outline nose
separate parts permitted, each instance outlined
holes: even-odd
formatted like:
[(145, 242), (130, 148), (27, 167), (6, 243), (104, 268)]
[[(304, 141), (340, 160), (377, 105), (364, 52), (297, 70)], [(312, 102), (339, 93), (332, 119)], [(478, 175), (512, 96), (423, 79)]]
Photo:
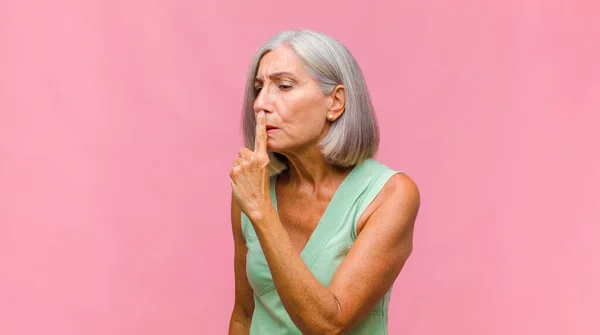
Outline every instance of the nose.
[(261, 111), (261, 110), (266, 112), (264, 113), (271, 113), (273, 110), (273, 103), (269, 93), (268, 93), (266, 88), (262, 88), (256, 97), (253, 106), (255, 114), (256, 114)]

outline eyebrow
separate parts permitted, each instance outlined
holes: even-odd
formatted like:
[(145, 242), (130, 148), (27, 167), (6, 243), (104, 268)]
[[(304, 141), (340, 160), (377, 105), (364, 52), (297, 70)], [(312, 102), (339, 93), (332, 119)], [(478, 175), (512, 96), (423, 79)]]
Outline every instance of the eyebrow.
[[(292, 79), (296, 79), (295, 75), (293, 73), (284, 71), (279, 71), (281, 72), (276, 72), (271, 74), (268, 76), (271, 80), (282, 77), (291, 77)], [(255, 80), (255, 82), (262, 82), (262, 80), (260, 78), (256, 77)]]

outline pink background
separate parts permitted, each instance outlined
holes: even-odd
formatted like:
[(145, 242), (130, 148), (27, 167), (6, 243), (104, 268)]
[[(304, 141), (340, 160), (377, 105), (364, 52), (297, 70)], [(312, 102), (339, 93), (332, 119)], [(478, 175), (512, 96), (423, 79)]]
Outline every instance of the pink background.
[(44, 1), (1, 0), (0, 13), (0, 335), (41, 334), (225, 334), (233, 301), (232, 237), (229, 216), (229, 169), (240, 144), (240, 106), (247, 67), (254, 50), (273, 33), (286, 28), (311, 28), (341, 39), (356, 56), (367, 78), (381, 126), (382, 143), (378, 160), (394, 168), (408, 172), (421, 187), (422, 205), (415, 237), (415, 251), (395, 285), (390, 312), (390, 334), (488, 334), (600, 334), (600, 6), (598, 1), (465, 1), (232, 1), (135, 1), (77, 0)]

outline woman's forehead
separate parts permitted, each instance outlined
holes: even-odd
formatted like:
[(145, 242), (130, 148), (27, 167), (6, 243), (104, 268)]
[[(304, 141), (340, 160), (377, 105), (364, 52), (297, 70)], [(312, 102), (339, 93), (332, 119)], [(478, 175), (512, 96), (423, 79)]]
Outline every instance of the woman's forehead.
[(301, 60), (291, 48), (284, 46), (282, 46), (265, 54), (262, 58), (259, 64), (257, 74), (257, 79), (262, 81), (263, 80), (274, 76), (291, 75), (299, 77), (304, 74), (303, 65)]

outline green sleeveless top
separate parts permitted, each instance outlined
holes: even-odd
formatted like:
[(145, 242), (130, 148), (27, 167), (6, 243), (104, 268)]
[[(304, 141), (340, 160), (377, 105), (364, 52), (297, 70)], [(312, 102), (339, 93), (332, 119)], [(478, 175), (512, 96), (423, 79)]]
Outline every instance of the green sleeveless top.
[[(367, 159), (354, 167), (338, 188), (302, 252), (301, 257), (306, 265), (321, 284), (328, 287), (337, 268), (343, 260), (356, 238), (356, 223), (363, 212), (380, 191), (389, 178), (397, 172), (372, 159)], [(250, 334), (275, 335), (301, 334), (286, 311), (275, 288), (268, 265), (253, 227), (246, 215), (242, 213), (242, 229), (248, 250), (246, 257), (247, 278), (254, 292), (255, 307), (251, 323)], [(349, 334), (359, 334), (372, 335), (387, 334), (388, 316), (388, 308), (391, 292), (391, 288), (377, 305)], [(275, 192), (275, 184), (277, 176), (271, 176), (270, 181), (271, 198), (277, 211), (277, 200)]]

